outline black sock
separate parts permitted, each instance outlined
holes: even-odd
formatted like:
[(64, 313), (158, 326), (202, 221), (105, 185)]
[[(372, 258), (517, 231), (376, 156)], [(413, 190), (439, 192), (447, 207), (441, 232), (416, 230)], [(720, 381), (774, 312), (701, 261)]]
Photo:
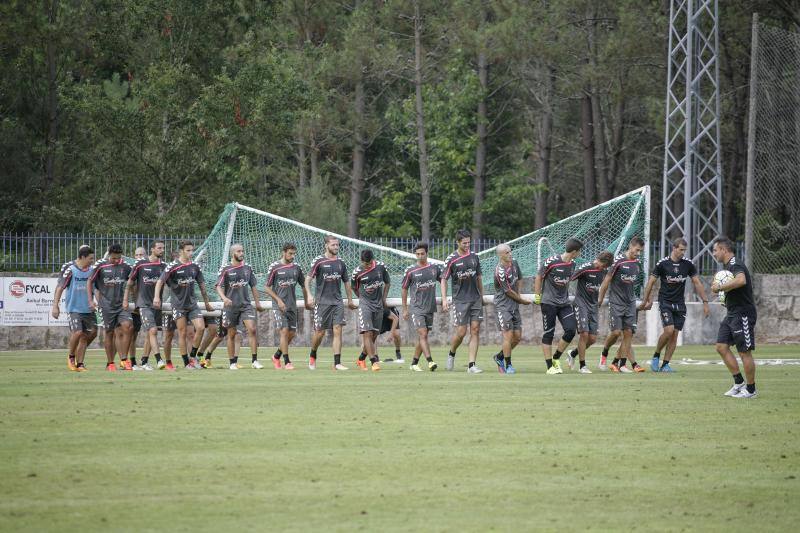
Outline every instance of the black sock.
[(618, 365), (620, 360), (619, 358), (614, 358), (612, 362), (612, 365)]
[(655, 359), (659, 359), (660, 357), (660, 353), (658, 352), (654, 352), (653, 357)]
[(160, 353), (155, 353), (154, 356), (157, 362), (161, 361), (161, 357)]
[(632, 368), (637, 368), (639, 366), (638, 362), (633, 362), (632, 364)]
[(147, 364), (148, 362), (149, 356), (143, 356), (142, 359), (142, 364), (143, 366)]
[(559, 360), (563, 352), (556, 350), (556, 351), (553, 356), (553, 359), (558, 360)]
[(79, 363), (78, 362), (77, 367), (82, 368), (86, 367), (84, 363)]
[(468, 364), (468, 368), (471, 368), (475, 366), (475, 362), (469, 362)]
[(743, 383), (744, 383), (744, 378), (743, 378), (741, 373), (736, 373), (738, 374), (734, 374), (733, 377), (735, 384), (739, 385)]
[(448, 355), (451, 357), (455, 357), (456, 353), (452, 351), (451, 352), (450, 350)]
[(359, 356), (358, 360), (361, 361), (365, 361), (367, 357), (367, 355), (363, 350)]
[(579, 354), (578, 349), (572, 349), (570, 353), (570, 356), (574, 358), (577, 358)]
[(662, 369), (670, 363), (670, 361), (668, 360), (664, 360), (661, 365), (661, 367)]
[(253, 362), (257, 361), (258, 357), (257, 353), (251, 353), (252, 362)]
[(552, 359), (546, 359), (546, 363), (547, 369), (549, 369), (553, 366)]
[(621, 358), (620, 361), (620, 367), (626, 366), (627, 360), (627, 358)]
[(374, 364), (379, 362), (379, 358), (377, 356), (373, 356), (369, 358), (371, 363)]
[(608, 355), (609, 349), (604, 347), (602, 351), (602, 355), (603, 357), (607, 357)]
[(334, 354), (334, 365), (337, 365), (341, 364), (341, 354)]
[(585, 360), (581, 360), (583, 361), (579, 361), (580, 368), (584, 368), (586, 365), (586, 364)]
[(746, 387), (748, 392), (752, 394), (753, 393), (755, 393), (756, 389), (755, 383), (751, 384), (747, 384)]
[(212, 358), (212, 352), (209, 352), (205, 354), (205, 359), (206, 361), (210, 361)]
[(311, 350), (310, 353), (310, 357), (316, 359), (317, 355), (317, 351), (315, 350)]
[(274, 353), (273, 358), (279, 360), (280, 360), (281, 356), (283, 355), (281, 350), (279, 349)]
[(229, 358), (230, 365), (231, 364), (237, 364), (238, 362), (238, 356), (233, 356), (235, 357)]
[(504, 359), (506, 367), (510, 366), (512, 365), (511, 361), (511, 357), (509, 356), (510, 357), (505, 357)]
[(196, 355), (197, 355), (198, 359), (202, 359), (204, 356), (204, 352), (200, 351), (198, 351)]
[(133, 356), (129, 359), (131, 359), (131, 364), (135, 366), (137, 365), (136, 359), (135, 356)]
[(182, 359), (183, 359), (184, 365), (188, 365), (189, 363), (189, 356), (185, 354), (181, 355)]
[(289, 353), (288, 352), (283, 354), (284, 363), (286, 364), (290, 363)]
[(190, 352), (190, 356), (191, 358), (195, 358), (197, 355), (197, 353), (198, 349), (194, 347), (193, 346)]
[(431, 356), (425, 356), (426, 360), (430, 363), (431, 362), (433, 362), (433, 360)]
[(70, 354), (68, 355), (69, 359), (75, 359), (75, 355), (74, 354)]
[(414, 357), (412, 361), (412, 365), (417, 365), (419, 363), (419, 359), (418, 357)]
[(503, 353), (501, 350), (494, 355), (494, 359), (497, 360), (502, 360), (503, 358)]
[(402, 357), (401, 350), (397, 349), (395, 350), (396, 358), (397, 359), (402, 359)]

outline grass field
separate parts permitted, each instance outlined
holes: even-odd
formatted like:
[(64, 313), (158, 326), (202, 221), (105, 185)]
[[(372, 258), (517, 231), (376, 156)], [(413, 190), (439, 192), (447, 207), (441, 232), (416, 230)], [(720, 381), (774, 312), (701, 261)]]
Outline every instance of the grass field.
[[(97, 351), (87, 357), (88, 374), (69, 373), (59, 352), (0, 352), (0, 530), (333, 530), (656, 530), (795, 531), (800, 520), (800, 365), (758, 367), (759, 399), (742, 401), (721, 396), (732, 380), (723, 365), (676, 365), (677, 374), (613, 375), (609, 374), (545, 376), (542, 356), (527, 346), (513, 358), (519, 374), (505, 377), (489, 366), (489, 348), (478, 358), (487, 372), (476, 376), (463, 373), (466, 352), (459, 353), (459, 372), (411, 373), (406, 366), (386, 365), (381, 373), (330, 372), (328, 350), (322, 353), (320, 368), (312, 373), (301, 364), (295, 372), (250, 369), (107, 374)], [(798, 347), (763, 347), (758, 357), (798, 358)], [(675, 356), (715, 359), (712, 347), (683, 347)], [(305, 363), (305, 350), (294, 349), (294, 362)], [(439, 348), (434, 356), (443, 365), (446, 351)]]

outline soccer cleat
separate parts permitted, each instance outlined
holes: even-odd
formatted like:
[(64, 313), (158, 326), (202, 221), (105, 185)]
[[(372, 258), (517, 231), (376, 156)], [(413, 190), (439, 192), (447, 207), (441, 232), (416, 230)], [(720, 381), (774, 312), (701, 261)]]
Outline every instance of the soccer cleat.
[(506, 366), (505, 373), (508, 374), (516, 374), (516, 372), (515, 368), (511, 365), (510, 364)]
[(72, 371), (76, 371), (77, 370), (77, 366), (75, 362), (75, 358), (73, 357), (68, 356), (67, 360), (67, 364), (68, 370)]
[(229, 370), (238, 370), (241, 368), (239, 364), (237, 363), (231, 363), (229, 366)]
[(190, 359), (188, 365), (187, 363), (184, 367), (185, 370), (192, 371), (198, 370), (200, 368), (197, 366), (195, 366), (194, 360)]
[(638, 373), (643, 373), (646, 371), (645, 368), (640, 365), (637, 365), (633, 367), (633, 372)]
[(612, 372), (619, 373), (620, 371), (620, 367), (619, 365), (612, 362), (612, 364), (608, 366)]
[(559, 367), (557, 367), (554, 365), (546, 371), (546, 375), (551, 375), (562, 374), (563, 370)]
[(430, 371), (435, 371), (438, 367), (437, 363), (433, 362), (435, 361), (431, 361), (428, 363), (428, 367)]
[(566, 358), (567, 364), (570, 370), (573, 370), (575, 362), (575, 360), (578, 354), (578, 350), (574, 349), (569, 352), (565, 354)]
[(262, 369), (265, 367), (257, 360), (256, 360), (251, 363), (251, 367), (254, 369)]
[(661, 367), (659, 371), (662, 372), (670, 373), (674, 373), (675, 371), (670, 365), (668, 362)]
[(165, 368), (166, 364), (164, 360), (163, 359), (158, 361), (156, 366), (158, 370), (162, 370)]
[(743, 387), (737, 394), (732, 397), (736, 398), (740, 398), (747, 399), (756, 398), (758, 394), (757, 390), (752, 393), (749, 392), (746, 387)]
[(132, 364), (130, 360), (129, 359), (125, 359), (120, 362), (120, 369), (123, 370), (128, 371), (132, 371)]
[(335, 364), (333, 368), (333, 370), (338, 371), (345, 371), (350, 369), (341, 364)]
[(449, 371), (453, 371), (454, 369), (455, 357), (450, 355), (449, 354), (447, 359), (446, 366), (446, 370)]
[(366, 361), (364, 360), (357, 360), (356, 363), (358, 368), (363, 371), (367, 371)]
[(107, 363), (106, 368), (107, 371), (112, 372), (116, 372), (117, 370), (115, 363), (111, 362), (112, 363)]
[(598, 370), (604, 371), (608, 370), (607, 359), (605, 356), (601, 356), (601, 358), (597, 368), (598, 368)]
[(742, 384), (735, 384), (723, 395), (726, 396), (731, 397), (735, 397), (740, 391), (744, 389), (746, 390), (746, 386), (744, 382), (740, 383)]
[(280, 370), (282, 367), (280, 358), (278, 358), (272, 357), (272, 363), (274, 367), (276, 370)]
[(200, 359), (199, 363), (200, 367), (204, 369), (208, 369), (212, 368), (212, 363), (211, 359), (203, 358), (204, 359)]
[(506, 373), (505, 363), (503, 357), (498, 357), (496, 353), (493, 357), (493, 359), (497, 366), (498, 371), (501, 375)]
[(79, 364), (75, 367), (75, 371), (78, 372), (87, 372), (88, 370), (83, 364)]
[(653, 357), (651, 360), (650, 366), (652, 372), (660, 372), (660, 368), (659, 364), (660, 360), (661, 359)]
[(558, 369), (556, 373), (561, 374), (563, 373), (563, 369), (561, 368), (560, 361), (556, 359), (555, 359), (552, 361), (553, 367), (554, 368)]
[(316, 358), (310, 356), (308, 366), (309, 370), (315, 370), (316, 368)]
[(294, 365), (290, 362), (289, 362), (285, 364), (284, 369), (287, 370), (293, 370), (295, 369)]
[(378, 362), (373, 362), (371, 366), (371, 370), (374, 372), (377, 372), (381, 370), (381, 368)]
[(175, 367), (172, 361), (167, 361), (165, 365), (164, 370), (169, 371), (175, 371)]
[(620, 366), (619, 368), (619, 372), (622, 373), (634, 373), (634, 371), (630, 369), (626, 366)]
[(581, 374), (592, 374), (591, 370), (589, 370), (589, 368), (585, 366), (583, 367), (581, 367), (578, 372)]
[(411, 370), (417, 372), (421, 372), (423, 371), (418, 364), (412, 364), (410, 367)]
[(405, 362), (406, 362), (404, 358), (400, 357), (400, 358), (395, 359), (392, 361), (396, 364), (405, 364)]
[(143, 369), (143, 367), (139, 365), (133, 365), (132, 368), (133, 371), (142, 371)]
[(478, 367), (474, 365), (472, 366), (467, 368), (467, 373), (474, 374), (478, 374), (483, 372), (483, 370)]
[(154, 369), (148, 362), (140, 367), (142, 371), (153, 371)]

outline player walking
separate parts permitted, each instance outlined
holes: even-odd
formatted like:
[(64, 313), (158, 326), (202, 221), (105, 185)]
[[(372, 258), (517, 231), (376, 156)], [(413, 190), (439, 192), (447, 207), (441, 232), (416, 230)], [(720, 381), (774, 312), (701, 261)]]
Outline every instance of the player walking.
[(375, 260), (372, 250), (366, 249), (361, 251), (361, 263), (352, 273), (351, 284), (355, 294), (359, 301), (358, 308), (358, 321), (359, 331), (362, 335), (365, 354), (359, 357), (357, 364), (362, 370), (367, 370), (365, 358), (369, 357), (372, 371), (380, 371), (379, 359), (377, 355), (376, 340), (382, 325), (384, 309), (387, 307), (386, 300), (390, 286), (390, 277), (384, 263)]
[(512, 251), (508, 244), (500, 244), (496, 250), (499, 260), (495, 269), (494, 282), (495, 291), (494, 300), (498, 326), (503, 335), (502, 352), (494, 356), (494, 360), (500, 373), (515, 375), (516, 371), (512, 365), (511, 356), (512, 350), (521, 342), (522, 330), (522, 322), (519, 305), (531, 305), (531, 301), (521, 297), (521, 283), (522, 273), (517, 261), (513, 260)]
[(94, 262), (94, 250), (86, 244), (79, 248), (77, 259), (69, 262), (62, 266), (54, 297), (51, 315), (58, 320), (60, 313), (60, 301), (62, 294), (66, 291), (65, 309), (69, 316), (70, 339), (68, 345), (69, 352), (67, 362), (69, 370), (82, 372), (87, 370), (84, 363), (86, 347), (93, 341), (97, 334), (97, 325), (95, 316), (90, 307), (86, 295), (92, 272), (91, 267)]
[(298, 313), (296, 297), (296, 289), (299, 284), (302, 289), (304, 301), (309, 303), (309, 295), (305, 283), (305, 277), (301, 267), (294, 262), (297, 251), (295, 244), (287, 242), (283, 245), (281, 259), (270, 264), (267, 274), (266, 292), (272, 300), (272, 308), (275, 325), (275, 329), (280, 332), (280, 340), (279, 347), (271, 359), (276, 370), (281, 368), (281, 357), (283, 357), (283, 369), (288, 370), (294, 370), (289, 354), (289, 346), (296, 335), (298, 324)]
[(160, 309), (153, 308), (153, 302), (155, 295), (155, 288), (167, 265), (163, 260), (165, 246), (163, 241), (157, 240), (151, 244), (150, 255), (137, 261), (134, 266), (127, 282), (123, 303), (123, 307), (127, 309), (130, 292), (135, 289), (135, 305), (141, 319), (142, 326), (147, 337), (141, 362), (141, 368), (147, 371), (152, 371), (153, 367), (149, 364), (149, 355), (153, 352), (158, 365), (161, 360), (157, 333), (162, 321), (162, 313)]
[(105, 331), (104, 340), (104, 346), (107, 358), (106, 370), (115, 371), (115, 351), (120, 354), (122, 370), (132, 370), (132, 364), (127, 358), (127, 351), (133, 327), (131, 314), (127, 308), (123, 308), (123, 303), (127, 281), (133, 268), (122, 260), (123, 251), (121, 245), (116, 243), (109, 246), (107, 258), (97, 262), (94, 266), (87, 293), (90, 308), (98, 310)]
[[(441, 280), (441, 267), (437, 264), (428, 263), (428, 252), (429, 246), (427, 242), (417, 242), (414, 251), (418, 261), (406, 269), (403, 277), (401, 294), (403, 313), (403, 318), (410, 321), (418, 334), (418, 340), (411, 366), (411, 371), (423, 371), (419, 366), (419, 356), (423, 355), (427, 361), (429, 370), (434, 371), (439, 367), (432, 359), (428, 336), (433, 324), (433, 317), (436, 311), (436, 286)], [(410, 293), (411, 305), (407, 305)]]

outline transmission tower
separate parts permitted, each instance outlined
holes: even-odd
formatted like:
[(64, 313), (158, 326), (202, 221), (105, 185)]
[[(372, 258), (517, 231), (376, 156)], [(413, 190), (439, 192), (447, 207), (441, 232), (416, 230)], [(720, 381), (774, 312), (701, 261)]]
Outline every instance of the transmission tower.
[(671, 240), (682, 235), (689, 243), (688, 258), (697, 264), (706, 256), (710, 257), (712, 241), (722, 230), (722, 180), (720, 154), (718, 48), (718, 19), (717, 0), (671, 0), (670, 14), (668, 72), (667, 84), (665, 154), (662, 198), (661, 255), (669, 254)]

